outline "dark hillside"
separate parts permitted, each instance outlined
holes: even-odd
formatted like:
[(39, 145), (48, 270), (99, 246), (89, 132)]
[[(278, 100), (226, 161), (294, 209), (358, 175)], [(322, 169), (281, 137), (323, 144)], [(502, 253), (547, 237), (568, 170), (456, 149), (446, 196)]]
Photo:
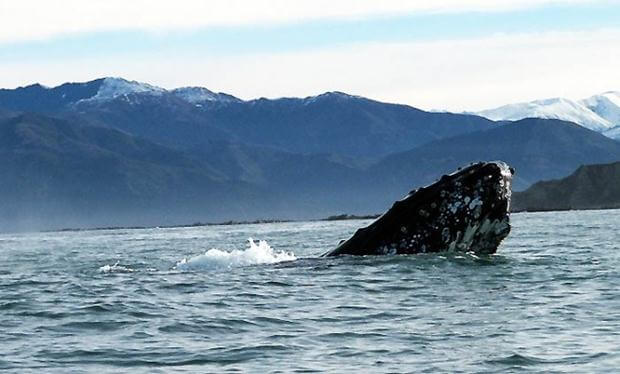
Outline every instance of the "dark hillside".
[(620, 208), (620, 161), (609, 164), (588, 165), (579, 167), (574, 173), (564, 179), (538, 182), (525, 191), (513, 194), (513, 211), (535, 211), (581, 209), (593, 209)]

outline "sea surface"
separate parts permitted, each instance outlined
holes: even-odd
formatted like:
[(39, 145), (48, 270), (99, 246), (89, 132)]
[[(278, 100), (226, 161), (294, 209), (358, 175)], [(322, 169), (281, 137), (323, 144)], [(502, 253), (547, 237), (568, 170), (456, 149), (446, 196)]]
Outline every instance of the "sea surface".
[(617, 373), (620, 367), (620, 210), (526, 213), (512, 215), (513, 230), (496, 255), (479, 258), (473, 255), (439, 254), (405, 256), (317, 258), (369, 221), (307, 222), (159, 229), (131, 229), (9, 234), (0, 234), (0, 372), (64, 373), (273, 372), (397, 373), (404, 372), (508, 372), (547, 373), (552, 372)]

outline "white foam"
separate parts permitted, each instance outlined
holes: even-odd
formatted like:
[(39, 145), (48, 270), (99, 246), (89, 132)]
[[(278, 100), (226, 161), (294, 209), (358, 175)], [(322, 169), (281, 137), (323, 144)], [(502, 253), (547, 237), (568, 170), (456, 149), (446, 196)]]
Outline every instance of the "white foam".
[(264, 264), (270, 264), (296, 260), (295, 256), (292, 252), (280, 251), (275, 251), (267, 242), (262, 240), (257, 243), (250, 237), (249, 242), (250, 247), (245, 250), (240, 250), (226, 251), (218, 249), (211, 249), (200, 255), (189, 258), (185, 258), (176, 264), (175, 268), (179, 270), (196, 270), (209, 269), (228, 268)]
[(134, 270), (130, 268), (121, 265), (117, 262), (113, 265), (105, 265), (100, 267), (99, 270), (100, 273), (126, 273), (133, 272)]

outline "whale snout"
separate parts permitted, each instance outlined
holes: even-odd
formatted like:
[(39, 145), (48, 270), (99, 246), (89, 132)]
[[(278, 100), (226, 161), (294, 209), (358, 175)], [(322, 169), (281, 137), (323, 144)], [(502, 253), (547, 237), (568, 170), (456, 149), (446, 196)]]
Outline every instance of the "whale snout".
[(501, 161), (475, 163), (443, 177), (434, 184), (412, 191), (368, 227), (358, 230), (355, 235), (325, 255), (330, 256), (344, 254), (356, 255), (409, 254), (425, 252), (456, 251), (490, 254), (495, 252), (500, 243), (510, 233), (509, 214), (512, 178), (516, 170)]

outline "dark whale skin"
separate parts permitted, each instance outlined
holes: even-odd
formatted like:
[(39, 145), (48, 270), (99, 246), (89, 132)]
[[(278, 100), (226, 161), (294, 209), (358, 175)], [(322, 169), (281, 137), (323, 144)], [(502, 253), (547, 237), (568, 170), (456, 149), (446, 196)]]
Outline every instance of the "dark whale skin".
[(472, 252), (478, 254), (492, 254), (496, 252), (499, 245), (510, 232), (509, 214), (513, 168), (500, 161), (474, 163), (449, 175), (445, 175), (434, 184), (412, 191), (403, 199), (395, 202), (389, 210), (368, 226), (357, 230), (353, 236), (322, 256), (355, 255), (383, 255), (412, 254), (434, 252)]

